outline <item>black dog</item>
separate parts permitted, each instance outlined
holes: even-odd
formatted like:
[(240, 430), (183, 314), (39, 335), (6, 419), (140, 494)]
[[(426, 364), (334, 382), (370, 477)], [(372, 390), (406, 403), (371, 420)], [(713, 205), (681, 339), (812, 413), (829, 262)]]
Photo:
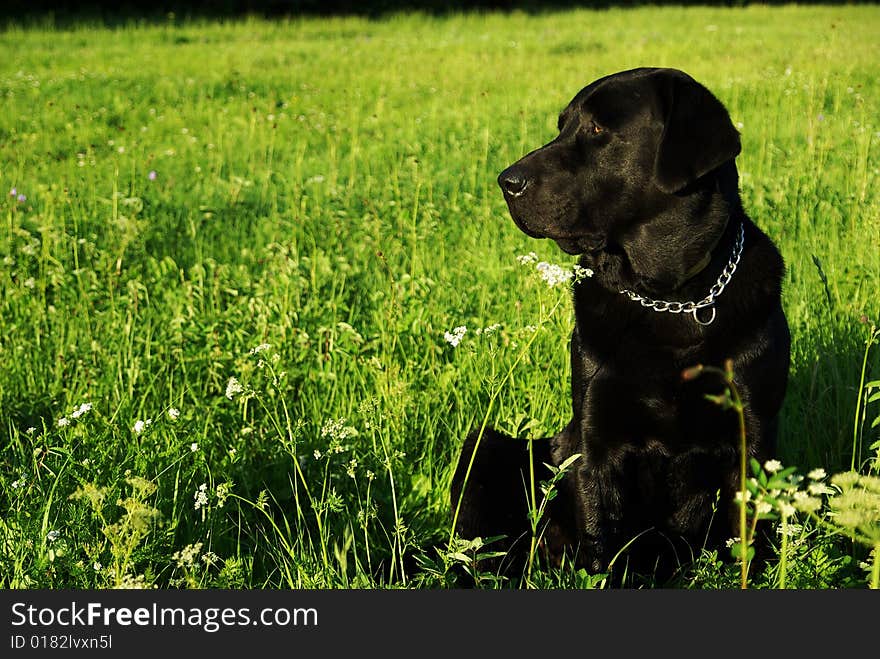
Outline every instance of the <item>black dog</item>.
[[(566, 553), (577, 564), (602, 572), (626, 544), (639, 537), (625, 554), (644, 569), (652, 569), (664, 547), (674, 549), (680, 562), (739, 533), (736, 491), (739, 487), (739, 426), (737, 414), (705, 398), (723, 392), (725, 385), (720, 375), (683, 380), (682, 371), (697, 364), (720, 367), (730, 358), (737, 388), (743, 398), (749, 455), (762, 462), (774, 454), (778, 415), (788, 380), (790, 336), (779, 298), (784, 264), (773, 242), (748, 218), (741, 204), (735, 160), (740, 151), (739, 136), (722, 104), (704, 87), (680, 70), (641, 68), (604, 77), (582, 89), (558, 118), (559, 136), (503, 171), (498, 179), (515, 224), (530, 237), (551, 239), (596, 274), (574, 285), (576, 325), (571, 340), (573, 419), (557, 436), (533, 442), (535, 478), (543, 481), (549, 475), (542, 463), (558, 465), (574, 454), (580, 454), (544, 519), (543, 552), (553, 562)], [(529, 465), (525, 441), (506, 437), (489, 428), (468, 436), (452, 484), (453, 511), (460, 505), (455, 530), (465, 538), (506, 535), (510, 559), (529, 544), (527, 493)]]

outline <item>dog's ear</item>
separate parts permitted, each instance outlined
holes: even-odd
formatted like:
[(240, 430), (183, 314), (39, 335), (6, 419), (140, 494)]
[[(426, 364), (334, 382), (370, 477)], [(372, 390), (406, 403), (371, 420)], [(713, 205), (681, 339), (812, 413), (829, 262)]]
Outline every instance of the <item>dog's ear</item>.
[(662, 192), (675, 193), (738, 155), (741, 149), (739, 134), (733, 125), (726, 109), (710, 91), (683, 72), (671, 69), (662, 69), (657, 71), (659, 111), (663, 122), (663, 128), (655, 158), (654, 179), (656, 185)]

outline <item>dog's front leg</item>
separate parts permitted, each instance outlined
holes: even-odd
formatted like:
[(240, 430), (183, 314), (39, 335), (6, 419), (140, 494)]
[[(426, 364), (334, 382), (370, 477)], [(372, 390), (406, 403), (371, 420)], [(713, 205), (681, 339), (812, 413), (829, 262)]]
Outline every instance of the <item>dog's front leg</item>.
[(608, 569), (618, 547), (623, 506), (623, 491), (619, 483), (619, 479), (611, 468), (586, 455), (579, 462), (579, 466), (574, 475), (573, 484), (576, 494), (574, 498), (576, 509), (575, 514), (579, 533), (578, 564), (594, 573), (602, 572)]
[(575, 549), (575, 563), (595, 573), (604, 571), (613, 557), (616, 546), (622, 514), (623, 501), (621, 477), (609, 462), (591, 453), (580, 439), (583, 430), (577, 416), (558, 434), (550, 442), (553, 463), (558, 466), (575, 454), (581, 455), (574, 463), (569, 474), (560, 482), (560, 495), (555, 503), (559, 506), (555, 516), (560, 521), (570, 520), (567, 525), (569, 547)]

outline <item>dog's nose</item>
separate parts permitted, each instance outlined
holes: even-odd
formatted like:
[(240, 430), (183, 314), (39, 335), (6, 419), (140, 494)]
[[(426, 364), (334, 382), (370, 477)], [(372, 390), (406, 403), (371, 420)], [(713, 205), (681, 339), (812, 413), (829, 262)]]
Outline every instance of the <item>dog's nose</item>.
[(529, 180), (519, 168), (511, 167), (502, 172), (498, 178), (498, 182), (503, 191), (508, 195), (515, 197), (520, 196), (525, 190), (529, 184)]

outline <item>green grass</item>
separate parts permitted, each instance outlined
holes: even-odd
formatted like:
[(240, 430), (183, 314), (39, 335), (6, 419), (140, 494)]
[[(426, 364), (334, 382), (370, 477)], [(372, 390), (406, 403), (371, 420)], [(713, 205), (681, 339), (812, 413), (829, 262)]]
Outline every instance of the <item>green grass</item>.
[[(783, 300), (793, 335), (791, 382), (782, 420), (780, 460), (802, 469), (867, 470), (878, 402), (859, 406), (864, 436), (853, 438), (868, 319), (880, 318), (880, 125), (877, 121), (880, 12), (876, 7), (754, 8), (730, 10), (668, 8), (590, 12), (321, 19), (71, 29), (8, 26), (0, 35), (0, 363), (0, 586), (59, 588), (145, 585), (207, 587), (436, 587), (455, 583), (445, 549), (450, 531), (449, 481), (464, 435), (484, 421), (521, 436), (546, 437), (566, 423), (570, 405), (567, 341), (573, 319), (564, 289), (549, 289), (517, 263), (515, 256), (535, 249), (546, 261), (570, 263), (553, 245), (528, 239), (510, 221), (495, 182), (497, 171), (553, 136), (556, 114), (582, 86), (601, 75), (641, 65), (681, 67), (718, 94), (742, 131), (741, 186), (747, 212), (779, 245), (788, 265)], [(752, 574), (752, 585), (812, 587), (865, 586), (863, 545), (803, 519), (782, 572), (776, 562)], [(685, 587), (735, 587), (739, 568), (707, 553), (678, 582)], [(586, 573), (536, 567), (528, 582), (539, 587), (604, 585)], [(457, 349), (445, 342), (442, 333), (462, 324), (470, 329)], [(865, 382), (878, 378), (878, 349), (868, 353)], [(245, 394), (225, 395), (230, 376), (241, 382)], [(477, 337), (474, 330), (497, 323), (501, 330)], [(94, 407), (74, 420), (70, 414), (85, 402)]]

